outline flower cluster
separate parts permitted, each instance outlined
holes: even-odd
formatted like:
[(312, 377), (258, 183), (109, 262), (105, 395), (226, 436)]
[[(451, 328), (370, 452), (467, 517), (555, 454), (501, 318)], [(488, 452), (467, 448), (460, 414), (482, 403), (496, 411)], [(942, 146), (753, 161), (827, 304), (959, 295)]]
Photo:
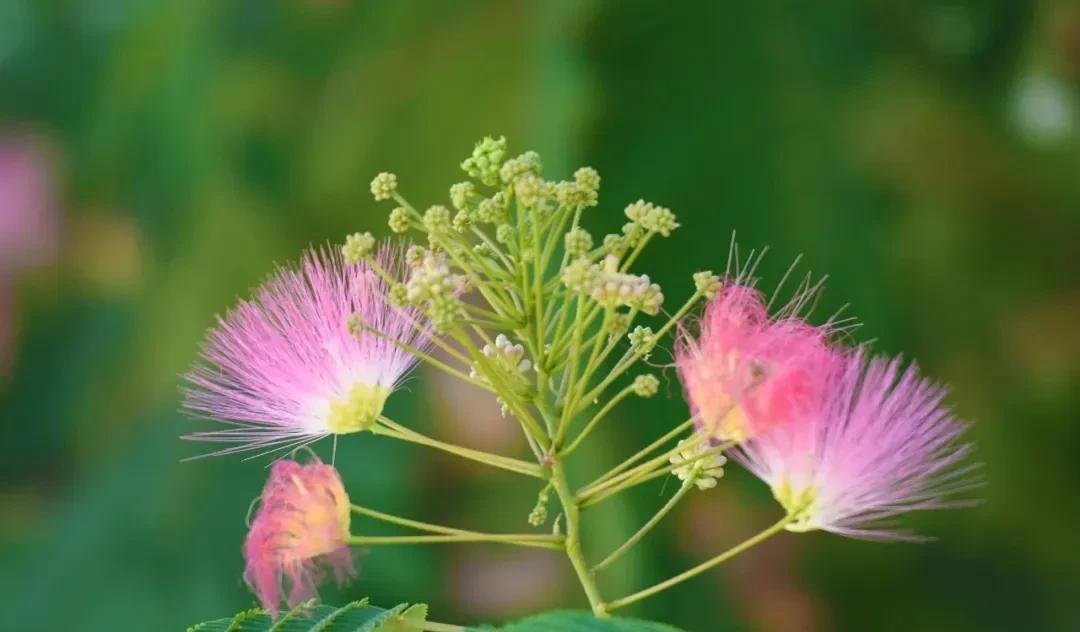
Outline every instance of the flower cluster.
[[(815, 327), (805, 313), (818, 288), (802, 288), (787, 305), (773, 312), (749, 271), (699, 271), (685, 282), (689, 298), (678, 308), (667, 307), (662, 286), (634, 268), (653, 239), (670, 237), (680, 225), (672, 210), (641, 199), (626, 206), (622, 229), (595, 240), (582, 224), (599, 202), (600, 175), (586, 166), (565, 181), (545, 179), (541, 157), (531, 150), (510, 158), (505, 138), (484, 138), (460, 166), (469, 179), (450, 186), (446, 202), (414, 207), (399, 190), (397, 175), (380, 172), (370, 184), (375, 201), (392, 201), (388, 229), (415, 237), (413, 244), (383, 245), (369, 232), (353, 232), (337, 250), (308, 251), (298, 266), (283, 268), (211, 329), (203, 348), (203, 361), (188, 374), (186, 409), (228, 425), (188, 438), (233, 444), (215, 454), (252, 450), (285, 451), (328, 437), (371, 431), (544, 481), (526, 522), (539, 529), (555, 514), (551, 534), (486, 534), (404, 519), (351, 504), (332, 464), (275, 462), (244, 548), (247, 582), (275, 614), (285, 587), (290, 605), (310, 596), (329, 568), (340, 582), (353, 574), (349, 544), (484, 540), (565, 552), (595, 613), (602, 616), (712, 567), (711, 561), (625, 598), (604, 601), (594, 577), (643, 537), (686, 494), (716, 487), (730, 456), (767, 483), (786, 516), (753, 542), (780, 531), (826, 530), (852, 537), (895, 539), (915, 537), (880, 523), (906, 511), (947, 506), (975, 483), (961, 436), (965, 428), (943, 404), (944, 390), (892, 361), (840, 345), (835, 323)], [(387, 399), (416, 361), (422, 361), (492, 396), (522, 428), (533, 462), (446, 443), (396, 423), (383, 413)], [(564, 464), (627, 397), (652, 398), (662, 390), (658, 375), (631, 370), (664, 351), (673, 335), (676, 371), (692, 417), (589, 484), (572, 491)], [(641, 529), (598, 564), (589, 564), (581, 545), (582, 508), (669, 474), (683, 482), (678, 491)], [(361, 538), (349, 535), (350, 511), (422, 531), (426, 536)], [(713, 559), (718, 564), (745, 547), (741, 545)]]

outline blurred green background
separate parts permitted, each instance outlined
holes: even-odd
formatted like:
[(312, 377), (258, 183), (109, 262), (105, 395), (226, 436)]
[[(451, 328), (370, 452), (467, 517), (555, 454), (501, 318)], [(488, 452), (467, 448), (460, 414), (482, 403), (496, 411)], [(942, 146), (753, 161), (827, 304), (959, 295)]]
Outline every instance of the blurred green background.
[[(386, 207), (372, 203), (367, 184), (377, 171), (395, 171), (407, 196), (421, 204), (444, 202), (460, 161), (483, 134), (508, 135), (512, 151), (539, 150), (553, 179), (587, 163), (602, 173), (601, 207), (585, 220), (596, 235), (619, 227), (624, 204), (642, 197), (675, 209), (684, 228), (653, 247), (642, 262), (676, 305), (688, 294), (691, 271), (723, 267), (732, 230), (745, 247), (771, 246), (761, 271), (768, 288), (800, 252), (807, 268), (830, 277), (821, 314), (847, 303), (864, 324), (855, 337), (918, 360), (927, 373), (952, 384), (955, 409), (971, 420), (988, 481), (980, 508), (912, 517), (915, 528), (941, 537), (928, 545), (870, 544), (822, 534), (780, 536), (732, 563), (632, 609), (632, 614), (680, 625), (689, 631), (1080, 630), (1080, 129), (1080, 5), (1062, 1), (853, 2), (636, 2), (374, 2), (366, 0), (2, 0), (0, 8), (0, 555), (1, 628), (15, 630), (173, 630), (254, 605), (240, 578), (245, 515), (265, 476), (264, 464), (225, 458), (179, 463), (206, 448), (177, 440), (193, 423), (178, 413), (177, 385), (212, 318), (302, 249), (365, 228), (385, 234)], [(459, 546), (373, 550), (360, 555), (360, 580), (322, 593), (330, 604), (367, 595), (380, 604), (427, 600), (439, 621), (494, 621), (582, 601), (565, 559), (541, 551)], [(521, 530), (538, 491), (532, 483), (382, 439), (345, 440), (337, 458), (352, 496), (371, 506), (426, 520), (477, 528)], [(717, 490), (695, 494), (604, 581), (613, 597), (672, 574), (770, 523), (779, 513), (762, 484), (733, 466)], [(464, 444), (521, 455), (519, 436), (490, 403), (423, 370), (390, 402), (392, 418)], [(587, 458), (597, 471), (686, 416), (678, 385), (669, 369), (662, 397), (622, 410)], [(595, 511), (587, 537), (594, 552), (635, 530), (674, 488), (659, 482)], [(356, 528), (383, 534), (383, 527), (357, 520)]]

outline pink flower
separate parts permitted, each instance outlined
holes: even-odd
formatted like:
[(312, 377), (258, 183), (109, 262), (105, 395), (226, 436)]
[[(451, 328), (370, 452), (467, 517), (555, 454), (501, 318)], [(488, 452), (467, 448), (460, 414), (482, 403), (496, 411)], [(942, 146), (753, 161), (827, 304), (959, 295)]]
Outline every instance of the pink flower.
[(727, 280), (709, 303), (701, 320), (697, 339), (684, 331), (676, 350), (676, 366), (699, 431), (714, 441), (744, 441), (776, 425), (791, 423), (815, 408), (824, 396), (828, 377), (838, 366), (838, 356), (828, 341), (829, 329), (812, 327), (794, 315), (806, 297), (799, 296), (775, 318), (770, 318), (760, 292), (736, 280)]
[(978, 464), (961, 464), (973, 447), (957, 441), (968, 425), (957, 420), (942, 402), (946, 390), (920, 377), (914, 365), (902, 371), (900, 360), (869, 359), (861, 349), (846, 357), (841, 370), (830, 379), (828, 396), (819, 404), (819, 409), (799, 423), (775, 426), (740, 447), (733, 456), (771, 487), (773, 494), (795, 520), (787, 528), (793, 531), (820, 529), (852, 537), (871, 539), (920, 540), (907, 531), (892, 529), (882, 522), (904, 512), (969, 504), (952, 500), (953, 495), (970, 489), (978, 483), (971, 474)]
[(324, 581), (328, 569), (340, 585), (356, 576), (348, 545), (350, 518), (350, 503), (336, 469), (319, 461), (303, 464), (290, 460), (279, 460), (272, 464), (269, 478), (263, 490), (259, 507), (244, 544), (243, 550), (246, 563), (244, 578), (266, 608), (276, 617), (283, 594), (287, 587), (287, 602), (291, 607), (316, 595), (316, 586)]
[[(368, 428), (381, 413), (386, 400), (416, 360), (392, 341), (423, 348), (428, 340), (416, 310), (395, 308), (387, 303), (387, 283), (364, 262), (347, 265), (339, 253), (325, 250), (307, 252), (298, 268), (280, 269), (258, 290), (251, 301), (243, 301), (210, 331), (201, 353), (207, 364), (198, 364), (188, 373), (185, 407), (189, 412), (226, 422), (231, 428), (192, 434), (184, 438), (240, 444), (214, 454), (271, 447), (283, 449), (308, 443), (329, 435), (356, 432)], [(392, 275), (405, 265), (397, 248), (385, 247), (378, 252), (378, 263)], [(354, 315), (366, 326), (382, 333), (351, 332), (347, 320)]]

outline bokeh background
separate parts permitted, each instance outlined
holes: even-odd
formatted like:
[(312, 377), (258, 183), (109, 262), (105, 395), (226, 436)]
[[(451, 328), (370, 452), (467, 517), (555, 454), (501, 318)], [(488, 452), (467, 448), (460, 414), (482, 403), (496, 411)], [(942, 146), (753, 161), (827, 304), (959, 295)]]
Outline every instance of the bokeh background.
[[(624, 204), (642, 197), (675, 209), (684, 227), (641, 261), (676, 305), (689, 291), (691, 271), (723, 267), (732, 230), (745, 248), (771, 246), (760, 272), (769, 287), (801, 252), (805, 269), (830, 275), (821, 314), (847, 304), (863, 323), (855, 338), (917, 359), (928, 373), (952, 384), (955, 410), (971, 420), (988, 482), (980, 508), (914, 517), (914, 526), (941, 539), (929, 545), (871, 544), (821, 534), (783, 535), (718, 570), (633, 608), (631, 614), (677, 624), (689, 631), (1078, 630), (1080, 620), (1080, 132), (1080, 6), (1067, 1), (672, 2), (374, 2), (366, 0), (5, 0), (0, 3), (0, 490), (0, 628), (15, 630), (175, 630), (254, 605), (240, 577), (245, 516), (265, 477), (264, 464), (225, 458), (179, 463), (204, 448), (177, 439), (193, 425), (178, 412), (177, 385), (213, 317), (306, 247), (367, 229), (385, 234), (385, 207), (372, 203), (367, 184), (378, 170), (396, 171), (407, 194), (422, 205), (443, 201), (475, 139), (507, 134), (513, 150), (539, 149), (549, 177), (562, 178), (584, 163), (602, 172), (601, 207), (586, 218), (595, 235), (618, 228)], [(323, 595), (330, 604), (370, 595), (376, 604), (428, 601), (440, 621), (498, 621), (545, 608), (582, 605), (569, 568), (557, 555), (481, 546), (373, 550), (362, 554), (360, 581)], [(410, 446), (358, 436), (343, 443), (337, 459), (353, 496), (376, 508), (461, 526), (520, 530), (535, 499), (535, 484)], [(733, 466), (720, 488), (695, 494), (604, 581), (605, 593), (616, 596), (674, 573), (772, 522), (779, 513), (762, 484)], [(390, 403), (393, 418), (457, 442), (520, 455), (519, 435), (490, 402), (423, 370)], [(662, 397), (621, 410), (588, 450), (595, 472), (686, 417), (677, 382), (668, 370)], [(662, 481), (597, 509), (587, 537), (594, 552), (635, 530), (675, 487)], [(380, 525), (356, 521), (368, 533), (386, 533)]]

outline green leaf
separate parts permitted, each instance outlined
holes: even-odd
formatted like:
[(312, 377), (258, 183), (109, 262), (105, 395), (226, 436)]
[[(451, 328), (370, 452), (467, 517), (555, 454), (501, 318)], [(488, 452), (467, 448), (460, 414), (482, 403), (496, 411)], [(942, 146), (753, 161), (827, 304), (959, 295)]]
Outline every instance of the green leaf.
[(599, 619), (586, 612), (568, 612), (564, 611), (540, 614), (499, 628), (476, 628), (476, 632), (640, 632), (682, 632), (676, 628), (662, 624), (638, 620), (617, 618)]
[(315, 606), (313, 602), (304, 603), (274, 620), (267, 611), (259, 609), (248, 610), (231, 617), (204, 622), (188, 628), (188, 632), (421, 632), (427, 615), (427, 606), (423, 604), (401, 604), (389, 610), (370, 606), (366, 599), (338, 608), (330, 606)]

